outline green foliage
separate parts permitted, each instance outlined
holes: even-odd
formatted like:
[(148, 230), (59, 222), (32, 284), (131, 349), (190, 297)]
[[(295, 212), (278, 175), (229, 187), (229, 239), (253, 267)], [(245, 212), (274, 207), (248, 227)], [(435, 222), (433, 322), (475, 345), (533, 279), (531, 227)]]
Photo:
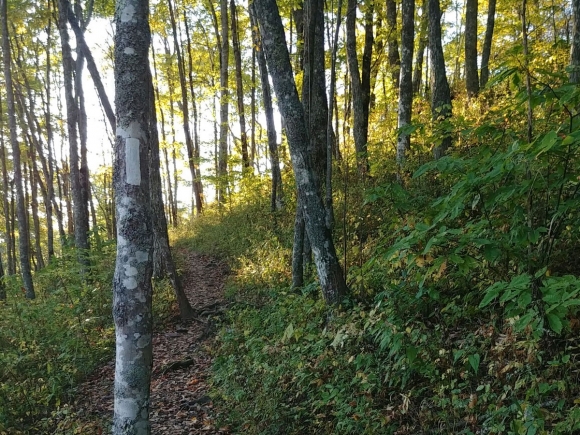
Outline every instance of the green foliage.
[[(377, 176), (361, 185), (352, 182), (336, 195), (335, 205), (345, 214), (337, 218), (336, 235), (345, 260), (353, 299), (338, 311), (328, 311), (317, 297), (317, 283), (311, 281), (299, 294), (289, 291), (288, 281), (275, 279), (282, 272), (272, 259), (289, 259), (291, 219), (282, 219), (276, 232), (262, 231), (263, 210), (246, 206), (233, 209), (232, 220), (214, 221), (208, 237), (206, 223), (200, 221), (199, 233), (210, 247), (221, 243), (216, 236), (227, 235), (237, 277), (229, 294), (235, 303), (220, 333), (214, 368), (214, 394), (221, 417), (240, 433), (462, 433), (521, 434), (576, 433), (580, 427), (577, 386), (580, 270), (575, 259), (580, 242), (579, 160), (580, 126), (573, 108), (577, 106), (578, 90), (568, 85), (565, 78), (539, 71), (532, 100), (537, 120), (533, 142), (522, 141), (526, 131), (522, 71), (508, 66), (493, 86), (508, 84), (508, 92), (516, 98), (502, 100), (501, 107), (491, 107), (483, 120), (468, 111), (448, 124), (457, 145), (452, 154), (436, 161), (418, 151), (401, 171), (388, 161), (373, 162)], [(339, 176), (349, 177), (348, 168)]]

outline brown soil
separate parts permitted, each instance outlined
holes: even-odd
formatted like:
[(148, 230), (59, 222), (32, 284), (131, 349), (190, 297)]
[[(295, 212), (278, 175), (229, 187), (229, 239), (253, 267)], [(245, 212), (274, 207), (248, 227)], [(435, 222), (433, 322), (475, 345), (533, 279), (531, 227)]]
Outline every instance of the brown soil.
[[(153, 435), (167, 435), (222, 434), (229, 432), (227, 428), (218, 428), (212, 413), (212, 402), (208, 395), (209, 387), (207, 382), (212, 359), (208, 349), (215, 334), (215, 326), (212, 318), (220, 314), (224, 308), (223, 291), (228, 272), (228, 266), (217, 258), (184, 250), (180, 252), (183, 285), (190, 302), (199, 315), (193, 320), (182, 323), (176, 315), (175, 320), (166, 324), (163, 331), (155, 332), (153, 340), (154, 361), (151, 385), (151, 398), (150, 417)], [(69, 406), (85, 422), (82, 427), (82, 434), (110, 434), (113, 404), (114, 360), (99, 369), (79, 387), (76, 401)]]

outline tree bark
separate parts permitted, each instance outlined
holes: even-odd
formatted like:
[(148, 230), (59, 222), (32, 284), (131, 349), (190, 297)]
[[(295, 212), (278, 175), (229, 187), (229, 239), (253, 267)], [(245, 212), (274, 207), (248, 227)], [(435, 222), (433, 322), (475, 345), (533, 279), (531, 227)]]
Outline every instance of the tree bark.
[(421, 14), (418, 41), (418, 47), (415, 60), (415, 67), (413, 75), (413, 94), (416, 95), (420, 93), (423, 71), (423, 64), (424, 54), (428, 41), (427, 33), (428, 15), (427, 0), (423, 0), (421, 8)]
[(14, 222), (11, 216), (9, 199), (12, 195), (12, 188), (9, 182), (6, 162), (7, 156), (4, 137), (4, 117), (2, 108), (4, 103), (0, 100), (0, 155), (2, 170), (2, 175), (3, 187), (2, 192), (4, 213), (6, 234), (5, 233), (7, 249), (7, 272), (9, 276), (16, 274), (15, 262), (15, 258), (12, 254), (13, 238), (12, 240)]
[(465, 80), (467, 93), (469, 98), (476, 96), (479, 91), (479, 82), (477, 60), (477, 42), (478, 10), (478, 0), (466, 0), (465, 21)]
[(69, 176), (72, 194), (73, 204), (73, 210), (75, 245), (79, 252), (79, 259), (82, 264), (86, 264), (86, 254), (89, 248), (89, 244), (88, 233), (89, 229), (88, 222), (88, 214), (83, 214), (83, 196), (81, 184), (81, 175), (79, 167), (80, 160), (79, 155), (77, 126), (79, 117), (78, 109), (73, 90), (74, 65), (67, 27), (67, 6), (64, 0), (59, 0), (59, 13), (58, 26), (61, 39), (61, 44), (64, 84), (64, 88), (67, 116), (67, 129), (69, 145)]
[(189, 85), (192, 102), (193, 122), (194, 160), (194, 167), (196, 175), (194, 182), (194, 193), (196, 196), (196, 205), (198, 215), (203, 212), (204, 197), (202, 180), (201, 176), (200, 161), (201, 157), (200, 152), (199, 121), (196, 92), (194, 88), (192, 50), (187, 17), (184, 11), (184, 20), (187, 42), (187, 47), (189, 63)]
[(400, 59), (397, 36), (397, 6), (395, 0), (386, 0), (386, 15), (388, 28), (387, 47), (389, 68), (394, 87), (399, 89), (400, 70)]
[[(494, 28), (496, 7), (496, 0), (489, 0), (488, 5), (488, 9), (486, 29), (482, 51), (482, 55), (480, 77), (480, 86), (481, 88), (485, 87), (489, 79), (489, 63), (491, 52)], [(579, 46), (580, 44), (580, 34), (579, 36)], [(580, 63), (580, 54), (579, 56), (579, 65)], [(578, 3), (578, 0), (574, 0)]]
[(412, 82), (413, 51), (414, 45), (414, 0), (402, 0), (402, 21), (401, 44), (401, 59), (398, 112), (398, 124), (397, 159), (399, 165), (403, 164), (408, 150), (410, 149), (410, 134), (404, 130), (411, 122), (413, 93)]
[(10, 134), (10, 139), (13, 155), (14, 182), (16, 186), (16, 204), (18, 221), (19, 241), (19, 252), (21, 271), (26, 298), (31, 299), (35, 299), (35, 294), (31, 270), (28, 223), (26, 215), (26, 205), (24, 199), (24, 195), (22, 179), (21, 154), (17, 134), (17, 126), (15, 114), (15, 104), (14, 93), (11, 70), (11, 58), (10, 43), (8, 31), (8, 23), (7, 0), (0, 0), (0, 15), (2, 31), (2, 46), (6, 95)]
[[(441, 39), (441, 24), (440, 26), (441, 14), (439, 0), (428, 0), (429, 6), (429, 40), (433, 74), (434, 79), (433, 83), (431, 107), (433, 121), (438, 124), (450, 117), (452, 113), (450, 90), (446, 74), (444, 58)], [(446, 151), (451, 145), (451, 134), (444, 129), (439, 131), (439, 136), (440, 144), (435, 146), (433, 151), (435, 159), (442, 157)]]
[[(170, 248), (166, 219), (164, 211), (162, 194), (160, 170), (159, 141), (157, 126), (157, 119), (155, 107), (155, 92), (151, 81), (150, 100), (150, 105), (151, 109), (149, 130), (150, 134), (149, 166), (151, 213), (152, 211), (153, 239), (154, 250), (153, 255), (153, 259), (161, 259), (162, 263), (162, 267), (154, 267), (154, 272), (163, 270), (171, 282), (178, 304), (181, 319), (186, 320), (192, 318), (195, 313), (188, 300), (178, 275)], [(163, 276), (157, 275), (156, 277), (160, 278)]]
[[(271, 187), (271, 212), (281, 210), (284, 206), (284, 198), (282, 184), (280, 165), (279, 152), (277, 142), (277, 137), (273, 111), (271, 92), (266, 61), (259, 33), (255, 31), (254, 35), (254, 50), (256, 53), (257, 61), (259, 68), (262, 92), (262, 96), (266, 121), (267, 137), (272, 176)], [(254, 8), (250, 8), (250, 17), (253, 28), (257, 28), (257, 22), (254, 11)]]
[(221, 30), (220, 69), (220, 121), (219, 138), (218, 177), (218, 188), (217, 192), (219, 205), (224, 206), (226, 199), (226, 193), (228, 189), (228, 174), (227, 170), (228, 154), (228, 144), (229, 112), (228, 114), (229, 102), (228, 72), (229, 64), (229, 50), (228, 7), (227, 0), (220, 0)]
[(115, 16), (115, 99), (117, 115), (114, 172), (115, 201), (117, 224), (117, 256), (113, 286), (113, 315), (116, 331), (116, 364), (115, 373), (113, 435), (148, 435), (152, 432), (149, 417), (149, 393), (152, 364), (152, 287), (151, 283), (153, 240), (149, 180), (149, 169), (151, 78), (148, 59), (148, 51), (150, 40), (148, 1), (130, 0), (117, 0)]
[(368, 128), (368, 109), (369, 95), (365, 96), (365, 92), (359, 69), (356, 47), (356, 0), (348, 0), (347, 8), (346, 27), (346, 42), (347, 60), (351, 78), (353, 113), (353, 133), (355, 145), (355, 150), (357, 154), (357, 163), (360, 171), (364, 174), (368, 173), (369, 168), (367, 152)]
[(237, 105), (240, 128), (240, 137), (242, 160), (242, 165), (245, 171), (252, 167), (251, 166), (248, 150), (248, 143), (246, 129), (246, 124), (244, 102), (244, 95), (242, 75), (242, 66), (240, 44), (238, 30), (238, 22), (236, 6), (234, 0), (230, 0), (230, 5), (232, 40), (232, 44), (235, 64), (236, 86)]
[(202, 207), (201, 201), (201, 197), (197, 189), (197, 176), (195, 168), (195, 155), (193, 142), (189, 125), (190, 121), (189, 116), (189, 112), (188, 93), (185, 74), (185, 67), (180, 45), (176, 23), (175, 12), (171, 0), (168, 0), (168, 4), (173, 35), (174, 44), (174, 48), (177, 58), (181, 95), (181, 106), (183, 117), (183, 129), (184, 133), (188, 158), (188, 164), (192, 178), (193, 195), (195, 199), (196, 208), (200, 214)]
[(275, 0), (255, 0), (253, 4), (259, 24), (267, 62), (279, 103), (279, 108), (285, 122), (291, 157), (297, 184), (299, 202), (302, 206), (306, 229), (311, 244), (323, 296), (328, 304), (339, 304), (348, 291), (341, 267), (338, 261), (330, 230), (326, 227), (324, 206), (311, 159), (308, 154), (308, 138), (303, 108), (300, 102), (292, 73), (292, 69), (282, 23)]
[(576, 84), (580, 83), (580, 0), (572, 0), (573, 14), (573, 34), (571, 43), (570, 60), (571, 69), (570, 76), (570, 82)]

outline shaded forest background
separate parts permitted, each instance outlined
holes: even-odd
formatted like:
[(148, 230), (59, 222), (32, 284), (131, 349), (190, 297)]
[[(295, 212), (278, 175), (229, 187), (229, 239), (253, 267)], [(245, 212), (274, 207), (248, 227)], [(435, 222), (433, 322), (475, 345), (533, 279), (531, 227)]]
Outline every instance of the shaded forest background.
[[(222, 418), (240, 433), (299, 433), (307, 429), (321, 433), (575, 433), (580, 427), (578, 376), (578, 264), (579, 114), (580, 10), (579, 2), (448, 1), (278, 2), (290, 60), (305, 116), (309, 164), (324, 204), (325, 225), (335, 244), (344, 286), (329, 292), (317, 271), (315, 239), (310, 245), (292, 168), (288, 119), (282, 120), (269, 82), (260, 33), (263, 17), (245, 3), (170, 1), (151, 4), (152, 51), (150, 57), (159, 134), (159, 188), (163, 213), (175, 244), (227, 257), (235, 272), (230, 291), (232, 306), (216, 342), (213, 396)], [(75, 384), (111, 353), (110, 287), (116, 234), (111, 155), (115, 124), (110, 88), (113, 40), (108, 36), (114, 2), (23, 1), (1, 2), (3, 27), (0, 150), (2, 175), (0, 325), (0, 433), (74, 429), (74, 418), (64, 416), (61, 405)], [(154, 307), (160, 321), (171, 309), (175, 273), (157, 257)], [(186, 317), (188, 308), (180, 299), (179, 312)]]

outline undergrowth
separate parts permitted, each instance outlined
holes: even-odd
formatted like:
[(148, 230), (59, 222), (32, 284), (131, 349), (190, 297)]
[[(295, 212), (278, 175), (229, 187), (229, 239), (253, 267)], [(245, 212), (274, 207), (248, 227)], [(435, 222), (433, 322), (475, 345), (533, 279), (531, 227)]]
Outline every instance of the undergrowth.
[[(223, 246), (236, 270), (229, 294), (233, 304), (218, 338), (212, 383), (219, 415), (236, 433), (419, 434), (571, 434), (580, 432), (580, 344), (578, 340), (580, 287), (577, 252), (580, 245), (579, 120), (575, 117), (545, 115), (531, 144), (521, 139), (525, 97), (514, 78), (514, 97), (510, 107), (490, 108), (484, 119), (470, 120), (469, 113), (453, 122), (454, 134), (459, 145), (449, 156), (433, 162), (423, 154), (411, 155), (403, 172), (387, 163), (377, 166), (375, 177), (360, 184), (345, 170), (338, 176), (351, 180), (335, 201), (338, 219), (335, 233), (341, 259), (346, 259), (350, 298), (334, 309), (323, 305), (315, 278), (299, 291), (290, 289), (291, 217), (276, 221), (264, 206), (234, 208), (227, 218), (197, 221), (196, 233), (207, 247)], [(559, 87), (534, 89), (537, 115), (560, 105), (563, 113), (571, 113), (567, 105), (578, 98), (577, 89), (564, 83)], [(503, 79), (508, 80), (519, 72), (509, 69)]]
[[(4, 278), (7, 286), (7, 301), (0, 304), (0, 434), (7, 434), (90, 433), (74, 415), (70, 414), (66, 404), (74, 397), (74, 387), (100, 364), (114, 356), (114, 329), (111, 312), (115, 247), (113, 243), (102, 247), (101, 253), (92, 255), (90, 269), (83, 276), (73, 252), (66, 252), (62, 257), (53, 259), (50, 265), (36, 273), (34, 277), (37, 296), (35, 300), (26, 300), (22, 292), (20, 285), (14, 277)], [(169, 316), (173, 306), (173, 295), (169, 285), (159, 281), (154, 288), (154, 320), (157, 325)]]

